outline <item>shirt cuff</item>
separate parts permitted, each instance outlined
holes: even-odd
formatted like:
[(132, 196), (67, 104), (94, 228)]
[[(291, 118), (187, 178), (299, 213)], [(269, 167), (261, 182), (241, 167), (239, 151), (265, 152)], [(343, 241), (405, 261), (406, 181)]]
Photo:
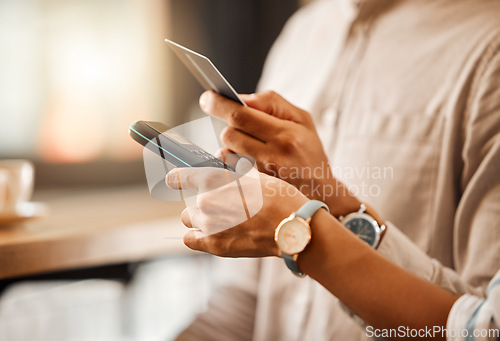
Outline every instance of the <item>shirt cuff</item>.
[(466, 341), (465, 335), (462, 331), (466, 330), (467, 323), (474, 310), (476, 309), (480, 303), (480, 299), (473, 296), (467, 295), (463, 295), (455, 302), (450, 311), (447, 322), (446, 329), (449, 332), (447, 336), (447, 341)]
[(432, 276), (432, 259), (412, 241), (405, 235), (394, 225), (390, 222), (386, 222), (387, 229), (381, 242), (377, 250), (381, 254), (396, 264), (426, 280), (431, 280)]

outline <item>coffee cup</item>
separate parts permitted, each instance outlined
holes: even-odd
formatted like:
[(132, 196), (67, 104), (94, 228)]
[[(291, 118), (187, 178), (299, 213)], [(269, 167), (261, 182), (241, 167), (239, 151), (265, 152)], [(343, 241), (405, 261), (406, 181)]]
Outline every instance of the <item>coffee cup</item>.
[(21, 204), (29, 201), (33, 193), (34, 177), (34, 166), (29, 160), (18, 160), (11, 159), (9, 160), (0, 160), (0, 215), (9, 215), (16, 214)]

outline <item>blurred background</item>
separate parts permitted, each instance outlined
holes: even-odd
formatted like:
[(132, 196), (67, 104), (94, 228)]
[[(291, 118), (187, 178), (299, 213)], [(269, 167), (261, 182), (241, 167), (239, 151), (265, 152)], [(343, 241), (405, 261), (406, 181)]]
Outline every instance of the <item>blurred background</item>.
[[(127, 136), (129, 124), (137, 120), (156, 120), (174, 126), (202, 117), (198, 104), (202, 88), (163, 42), (168, 38), (209, 57), (239, 93), (254, 92), (267, 53), (288, 18), (308, 0), (0, 0), (0, 159), (22, 158), (35, 162), (35, 200), (41, 200), (37, 193), (49, 193), (61, 203), (84, 202), (89, 199), (66, 199), (79, 194), (71, 189), (82, 188), (93, 193), (94, 189), (127, 187), (135, 184), (147, 191), (141, 147)], [(170, 340), (205, 307), (216, 278), (212, 271), (213, 258), (206, 255), (171, 254), (166, 256), (93, 268), (74, 269), (0, 281), (0, 341), (69, 340)], [(29, 237), (30, 224), (1, 234), (13, 239)], [(42, 240), (47, 236), (39, 229), (37, 236)], [(56, 217), (50, 217), (42, 224), (49, 225)], [(81, 217), (82, 225), (93, 220)]]
[(197, 101), (202, 89), (164, 43), (164, 38), (168, 38), (208, 56), (240, 93), (254, 92), (266, 54), (287, 19), (304, 1), (297, 0), (92, 0), (0, 0), (0, 158), (27, 158), (36, 162), (36, 188), (83, 185), (113, 185), (144, 181), (144, 172), (140, 159), (142, 150), (127, 135), (128, 126), (135, 120), (157, 120), (173, 126), (183, 123), (200, 116)]

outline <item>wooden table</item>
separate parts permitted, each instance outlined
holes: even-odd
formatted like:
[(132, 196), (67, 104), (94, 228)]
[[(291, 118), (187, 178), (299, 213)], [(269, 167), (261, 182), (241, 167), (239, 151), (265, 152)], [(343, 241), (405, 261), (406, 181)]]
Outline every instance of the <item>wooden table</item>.
[(0, 227), (0, 279), (69, 269), (137, 261), (167, 254), (174, 254), (190, 252), (183, 244), (182, 239), (184, 229), (179, 217), (185, 203), (176, 202), (161, 202), (150, 197), (147, 186), (115, 189), (81, 190), (65, 190), (36, 193), (34, 200), (44, 202), (48, 208), (48, 216), (9, 227)]

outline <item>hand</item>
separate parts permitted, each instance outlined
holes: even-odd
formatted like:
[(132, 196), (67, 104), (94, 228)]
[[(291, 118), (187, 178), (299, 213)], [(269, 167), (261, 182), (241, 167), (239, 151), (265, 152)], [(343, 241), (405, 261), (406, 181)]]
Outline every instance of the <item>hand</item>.
[(173, 189), (195, 189), (199, 191), (195, 207), (187, 207), (182, 213), (181, 217), (182, 221), (187, 227), (195, 229), (187, 232), (184, 237), (184, 243), (191, 249), (207, 252), (220, 256), (229, 257), (252, 257), (279, 256), (280, 252), (274, 240), (274, 230), (280, 222), (309, 200), (294, 187), (281, 180), (259, 172), (245, 159), (241, 159), (236, 166), (237, 173), (218, 168), (177, 168), (169, 172), (166, 179), (167, 185)]
[(293, 185), (310, 198), (326, 202), (334, 216), (344, 215), (359, 209), (360, 203), (356, 198), (351, 195), (343, 184), (333, 177), (328, 161), (310, 115), (305, 111), (292, 105), (274, 92), (267, 92), (249, 95), (240, 95), (248, 107), (243, 106), (213, 92), (205, 92), (200, 99), (200, 106), (207, 114), (216, 116), (226, 121), (230, 125), (222, 131), (221, 139), (229, 150), (239, 154), (247, 154), (255, 158), (259, 170), (266, 173), (284, 180)]

